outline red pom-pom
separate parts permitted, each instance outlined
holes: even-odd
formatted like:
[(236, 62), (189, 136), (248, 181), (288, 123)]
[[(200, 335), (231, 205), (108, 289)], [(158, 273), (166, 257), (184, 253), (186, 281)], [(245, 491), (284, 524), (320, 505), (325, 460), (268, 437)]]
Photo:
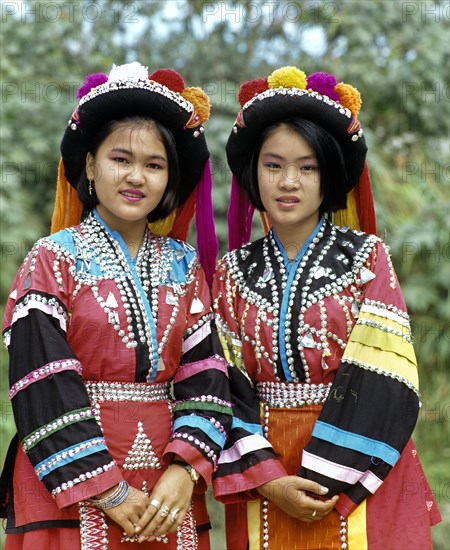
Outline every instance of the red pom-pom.
[(183, 79), (179, 73), (172, 69), (158, 69), (151, 74), (148, 78), (157, 82), (165, 86), (175, 93), (180, 93), (184, 90), (185, 86)]
[(267, 78), (259, 78), (254, 80), (247, 82), (241, 85), (238, 96), (238, 99), (241, 106), (242, 107), (250, 100), (257, 95), (267, 90), (268, 88), (268, 82)]

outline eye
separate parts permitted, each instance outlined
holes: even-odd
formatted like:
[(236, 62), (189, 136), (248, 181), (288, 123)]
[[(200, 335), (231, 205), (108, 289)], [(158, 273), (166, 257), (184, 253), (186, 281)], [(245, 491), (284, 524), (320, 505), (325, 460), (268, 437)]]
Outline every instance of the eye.
[(272, 170), (279, 169), (281, 168), (281, 165), (279, 163), (275, 162), (268, 162), (264, 163), (264, 165), (265, 167)]
[(128, 160), (126, 158), (122, 157), (113, 157), (113, 159), (115, 162), (123, 164), (128, 163)]
[(161, 164), (154, 163), (151, 163), (147, 164), (147, 167), (154, 170), (159, 170), (163, 169), (163, 166), (159, 165)]
[(319, 169), (320, 168), (316, 165), (311, 164), (307, 164), (300, 167), (301, 170), (303, 171), (307, 171), (307, 172), (311, 171), (315, 171)]

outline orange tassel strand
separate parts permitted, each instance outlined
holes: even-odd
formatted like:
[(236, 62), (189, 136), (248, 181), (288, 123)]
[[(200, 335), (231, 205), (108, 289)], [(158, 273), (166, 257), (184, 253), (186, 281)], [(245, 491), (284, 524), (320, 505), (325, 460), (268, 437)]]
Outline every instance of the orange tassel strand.
[(51, 234), (55, 233), (70, 226), (79, 224), (83, 207), (81, 202), (80, 202), (76, 191), (69, 183), (65, 176), (64, 165), (61, 158), (58, 169), (58, 176), (55, 203), (51, 225)]

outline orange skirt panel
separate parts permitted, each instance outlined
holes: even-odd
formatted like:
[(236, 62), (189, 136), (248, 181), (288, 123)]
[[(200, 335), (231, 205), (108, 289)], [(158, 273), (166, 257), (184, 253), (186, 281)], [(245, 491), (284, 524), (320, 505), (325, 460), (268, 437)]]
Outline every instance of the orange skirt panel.
[[(248, 510), (250, 550), (264, 548), (263, 544), (268, 542), (268, 549), (297, 549), (308, 550), (319, 549), (340, 550), (342, 544), (340, 530), (346, 528), (346, 523), (337, 512), (332, 512), (325, 518), (318, 522), (305, 523), (289, 516), (274, 504), (264, 499), (259, 501), (248, 503)], [(272, 444), (277, 457), (282, 463), (289, 475), (295, 475), (301, 463), (303, 449), (311, 437), (312, 430), (322, 408), (321, 404), (302, 407), (300, 414), (298, 409), (269, 408), (268, 427), (268, 438)], [(258, 508), (259, 526), (254, 520), (257, 512), (254, 507)]]
[[(432, 546), (430, 526), (440, 521), (440, 515), (433, 495), (425, 477), (411, 439), (397, 463), (378, 491), (362, 503), (345, 519), (337, 511), (333, 511), (325, 518), (317, 522), (305, 523), (289, 516), (268, 500), (263, 499), (226, 506), (227, 532), (227, 549), (232, 550), (246, 550), (248, 541), (250, 550), (377, 550), (413, 548), (417, 550), (431, 550)], [(313, 428), (321, 410), (322, 405), (308, 405), (301, 409), (277, 408), (267, 408), (262, 404), (261, 418), (264, 426), (268, 428), (267, 436), (277, 456), (289, 475), (295, 475), (301, 463), (303, 449), (310, 439)]]

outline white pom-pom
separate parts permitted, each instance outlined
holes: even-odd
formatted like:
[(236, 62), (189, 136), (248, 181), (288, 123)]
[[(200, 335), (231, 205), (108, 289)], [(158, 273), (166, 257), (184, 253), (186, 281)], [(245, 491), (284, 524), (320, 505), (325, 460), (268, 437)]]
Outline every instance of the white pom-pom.
[(113, 64), (108, 80), (110, 82), (115, 82), (127, 80), (147, 80), (148, 76), (148, 68), (143, 66), (138, 62), (133, 62), (131, 63), (125, 64), (117, 66)]

